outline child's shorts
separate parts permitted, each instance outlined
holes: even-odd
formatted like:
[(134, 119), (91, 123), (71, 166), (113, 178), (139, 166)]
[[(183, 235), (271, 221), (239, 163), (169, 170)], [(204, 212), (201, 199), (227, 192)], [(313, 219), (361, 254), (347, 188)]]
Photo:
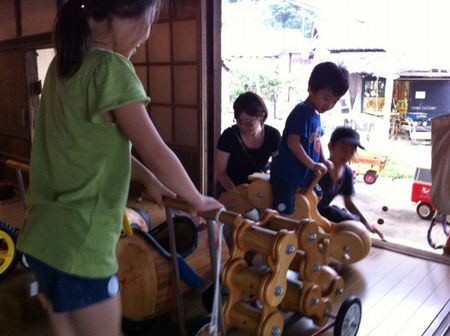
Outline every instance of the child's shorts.
[(52, 304), (53, 312), (58, 313), (65, 313), (75, 311), (100, 302), (115, 297), (119, 292), (120, 287), (118, 277), (115, 275), (105, 278), (88, 278), (72, 275), (59, 271), (48, 265), (30, 256), (26, 255), (26, 259), (37, 280), (39, 287), (39, 291), (45, 295)]
[(278, 179), (271, 177), (270, 184), (271, 182), (274, 209), (278, 211), (281, 214), (290, 215), (295, 212), (295, 202), (296, 192), (298, 188)]

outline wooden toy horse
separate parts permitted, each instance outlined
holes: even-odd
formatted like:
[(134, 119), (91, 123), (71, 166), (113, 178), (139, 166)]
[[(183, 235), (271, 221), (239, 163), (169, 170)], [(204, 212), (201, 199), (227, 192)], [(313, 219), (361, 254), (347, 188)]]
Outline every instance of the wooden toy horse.
[[(322, 175), (317, 174), (306, 190), (298, 191), (296, 195), (296, 210), (290, 218), (300, 220), (308, 219), (314, 221), (321, 229), (323, 233), (327, 234), (332, 241), (329, 247), (330, 253), (330, 257), (335, 259), (340, 256), (338, 260), (343, 263), (353, 263), (359, 261), (368, 255), (372, 243), (367, 230), (362, 223), (355, 221), (346, 221), (338, 223), (334, 223), (319, 214), (317, 207), (319, 199), (314, 189)], [(273, 207), (272, 189), (269, 180), (269, 174), (255, 173), (249, 176), (251, 183), (240, 185), (234, 190), (223, 193), (219, 199), (225, 206), (229, 210), (244, 214), (256, 207), (260, 212)], [(341, 257), (343, 250), (346, 253)]]

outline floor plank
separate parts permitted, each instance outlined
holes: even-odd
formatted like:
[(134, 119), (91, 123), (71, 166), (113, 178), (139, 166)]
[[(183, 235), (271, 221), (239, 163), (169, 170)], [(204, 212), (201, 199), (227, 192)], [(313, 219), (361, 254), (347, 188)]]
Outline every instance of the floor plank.
[(427, 330), (422, 336), (446, 336), (450, 335), (450, 298), (445, 305), (434, 319), (432, 323)]
[[(396, 335), (414, 335), (414, 333), (421, 335), (426, 331), (436, 315), (440, 312), (441, 308), (446, 304), (449, 299), (450, 291), (450, 267), (438, 266), (435, 272), (429, 273), (431, 274), (420, 283), (424, 289), (422, 292), (420, 287), (411, 297), (409, 305), (413, 305), (417, 308), (408, 320), (399, 331)], [(423, 300), (418, 300), (420, 296)]]
[(410, 302), (409, 296), (415, 295), (418, 284), (426, 280), (430, 272), (437, 268), (439, 269), (438, 265), (432, 265), (425, 261), (410, 260), (418, 267), (404, 273), (403, 279), (397, 283), (393, 285), (392, 289), (380, 300), (373, 307), (366, 307), (366, 313), (370, 315), (369, 323), (367, 323), (361, 331), (362, 334), (377, 335), (384, 335), (393, 334), (395, 327), (403, 324), (409, 319), (411, 315), (406, 313), (401, 307), (402, 302)]
[[(450, 291), (446, 285), (442, 285), (443, 279), (449, 279), (450, 266), (374, 248), (366, 259), (358, 263), (344, 268), (341, 273), (345, 280), (345, 290), (340, 300), (336, 301), (333, 307), (334, 315), (344, 300), (351, 295), (356, 295), (361, 299), (363, 311), (360, 329), (358, 335), (393, 335), (415, 314), (417, 309), (431, 294), (436, 289), (436, 285), (444, 287), (438, 291), (446, 300), (450, 300)], [(422, 335), (440, 311), (436, 308), (427, 311), (426, 316), (422, 316), (419, 320), (424, 321), (420, 327), (416, 322), (415, 327), (399, 335)], [(312, 325), (304, 322), (296, 325), (286, 332), (285, 335), (311, 335), (318, 329)], [(442, 307), (447, 301), (439, 302), (434, 307)], [(322, 335), (332, 335), (331, 329)]]

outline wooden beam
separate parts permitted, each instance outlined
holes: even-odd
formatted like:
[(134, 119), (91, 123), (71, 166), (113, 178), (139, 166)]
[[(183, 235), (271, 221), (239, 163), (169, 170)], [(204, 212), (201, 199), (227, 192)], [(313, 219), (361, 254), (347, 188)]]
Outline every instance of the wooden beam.
[(15, 0), (14, 5), (15, 3), (15, 14), (16, 32), (16, 37), (18, 37), (18, 38), (22, 36), (22, 29), (21, 10), (21, 1), (19, 0)]
[(44, 33), (40, 34), (12, 39), (3, 41), (0, 42), (0, 51), (14, 50), (36, 48), (44, 48), (52, 46), (52, 33)]

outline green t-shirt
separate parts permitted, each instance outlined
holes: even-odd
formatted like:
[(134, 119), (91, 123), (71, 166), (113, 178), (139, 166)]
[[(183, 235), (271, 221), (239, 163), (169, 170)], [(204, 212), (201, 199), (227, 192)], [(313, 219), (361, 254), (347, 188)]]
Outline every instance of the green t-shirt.
[(33, 142), (31, 158), (30, 191), (28, 198), (29, 210), (17, 245), (20, 250), (64, 272), (86, 277), (107, 277), (117, 272), (116, 245), (120, 235), (130, 180), (130, 143), (117, 124), (106, 121), (105, 112), (136, 102), (148, 103), (149, 99), (130, 61), (117, 53), (101, 49), (92, 49), (86, 54), (81, 67), (71, 78), (63, 80), (58, 79), (55, 59), (50, 66), (45, 81)]

